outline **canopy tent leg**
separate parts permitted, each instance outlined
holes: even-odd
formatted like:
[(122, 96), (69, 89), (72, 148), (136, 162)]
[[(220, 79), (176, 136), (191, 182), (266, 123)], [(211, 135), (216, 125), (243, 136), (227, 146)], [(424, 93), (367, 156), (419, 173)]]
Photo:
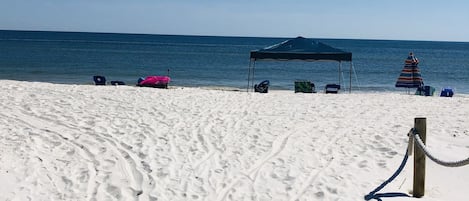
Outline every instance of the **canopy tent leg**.
[(247, 82), (248, 80), (247, 87), (247, 91), (245, 92), (249, 92), (250, 82), (251, 76), (251, 72), (252, 60), (250, 59), (248, 70), (248, 75)]
[(349, 93), (351, 93), (352, 87), (352, 62), (350, 62), (349, 77)]
[(256, 62), (254, 60), (252, 68), (251, 85), (250, 89), (251, 88), (252, 90), (254, 86), (254, 76), (255, 72), (254, 74), (255, 70), (255, 66)]
[[(353, 73), (355, 76), (356, 85), (358, 90), (360, 90), (360, 85), (356, 71), (354, 67), (353, 62), (350, 62), (350, 66), (353, 71)], [(350, 78), (350, 83), (352, 82)], [(352, 76), (351, 74), (350, 76)], [(350, 90), (351, 92), (351, 89)]]
[(254, 84), (254, 74), (255, 64), (255, 60), (250, 60), (248, 71), (248, 77), (247, 92), (249, 92), (249, 89), (252, 88), (253, 88)]
[(339, 62), (339, 68), (338, 69), (339, 73), (338, 71), (339, 75), (339, 85), (342, 85), (341, 80), (342, 82), (341, 73), (341, 65), (342, 67), (341, 63), (342, 64), (340, 60)]
[(340, 69), (341, 69), (340, 76), (341, 74), (341, 81), (340, 82), (344, 84), (343, 88), (346, 89), (347, 87), (345, 85), (346, 81), (345, 80), (344, 74), (342, 69), (342, 65)]

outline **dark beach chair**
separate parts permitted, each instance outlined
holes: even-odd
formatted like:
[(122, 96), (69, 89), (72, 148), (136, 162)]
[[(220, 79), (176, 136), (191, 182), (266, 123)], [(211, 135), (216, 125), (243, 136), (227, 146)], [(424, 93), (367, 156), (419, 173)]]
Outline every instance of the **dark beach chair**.
[(265, 80), (261, 82), (262, 83), (256, 84), (254, 86), (254, 90), (255, 92), (264, 93), (268, 93), (268, 89), (270, 84), (270, 81), (269, 80)]
[(95, 85), (106, 85), (106, 78), (103, 76), (93, 76), (93, 78)]
[(325, 87), (325, 91), (326, 95), (328, 93), (332, 93), (337, 94), (339, 91), (341, 87), (339, 86), (341, 85), (335, 84), (327, 84)]
[(418, 87), (416, 91), (415, 95), (428, 96), (433, 96), (435, 91), (435, 88), (430, 86), (420, 86), (422, 87)]
[(125, 85), (125, 82), (121, 81), (111, 81), (111, 85)]

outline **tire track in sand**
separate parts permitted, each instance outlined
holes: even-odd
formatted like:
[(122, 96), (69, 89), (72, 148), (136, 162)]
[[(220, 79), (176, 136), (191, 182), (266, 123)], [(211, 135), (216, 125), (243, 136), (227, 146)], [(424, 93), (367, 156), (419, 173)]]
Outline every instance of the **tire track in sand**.
[[(128, 179), (129, 188), (120, 189), (107, 183), (111, 174), (116, 175), (105, 165), (97, 166), (105, 175), (101, 182), (107, 186), (105, 189), (110, 196), (118, 198), (122, 197), (122, 190), (132, 198), (141, 198), (144, 200), (157, 200), (158, 198), (151, 195), (151, 192), (155, 186), (154, 178), (150, 174), (152, 169), (146, 170), (142, 162), (138, 163), (139, 157), (132, 150), (132, 146), (128, 145), (109, 134), (102, 131), (90, 133), (92, 131), (89, 131), (82, 133), (97, 140), (101, 144), (105, 143), (107, 145), (100, 148), (107, 151), (104, 152), (109, 152), (108, 147), (111, 153), (107, 154), (112, 158), (117, 157), (118, 160), (106, 158), (106, 153), (99, 157), (103, 157), (101, 161), (109, 161), (119, 166), (126, 179)], [(67, 129), (75, 130), (79, 129), (77, 126), (64, 124), (60, 122), (55, 122), (59, 125)], [(161, 195), (164, 200), (165, 198), (162, 193)]]
[(278, 155), (285, 147), (287, 143), (289, 138), (293, 133), (289, 133), (287, 134), (283, 134), (285, 135), (279, 137), (273, 142), (271, 151), (268, 155), (264, 157), (256, 164), (249, 170), (245, 173), (242, 174), (234, 180), (224, 188), (220, 190), (216, 190), (221, 193), (219, 193), (216, 200), (219, 201), (225, 200), (226, 197), (228, 193), (241, 179), (242, 178), (247, 178), (254, 183), (257, 177), (259, 171), (265, 163), (272, 159), (274, 157)]
[[(49, 121), (44, 120), (38, 117), (32, 116), (27, 116), (22, 113), (8, 114), (4, 113), (0, 114), (6, 118), (14, 119), (18, 122), (24, 125), (29, 128), (35, 128), (43, 132), (52, 134), (58, 137), (57, 139), (61, 139), (65, 143), (69, 145), (79, 151), (79, 155), (87, 161), (89, 162), (87, 166), (89, 172), (88, 174), (87, 195), (88, 200), (95, 200), (95, 196), (97, 192), (98, 186), (96, 180), (96, 176), (98, 173), (97, 165), (98, 167), (99, 163), (96, 159), (95, 155), (86, 147), (82, 144), (80, 144), (75, 141), (69, 140), (74, 138), (71, 136), (66, 136), (62, 135), (58, 128)], [(31, 120), (27, 122), (22, 119), (28, 119)]]
[[(299, 192), (288, 200), (292, 201), (296, 201), (300, 199), (307, 190), (319, 177), (334, 161), (334, 157), (330, 155), (332, 155), (331, 149), (331, 145), (336, 144), (339, 140), (344, 138), (345, 134), (341, 135), (332, 135), (335, 137), (331, 139), (330, 140), (328, 135), (322, 135), (321, 142), (326, 142), (319, 150), (321, 151), (319, 151), (322, 155), (321, 159), (323, 159), (319, 169), (314, 169), (310, 172), (308, 177), (305, 181), (301, 188), (296, 192)], [(323, 143), (320, 143), (316, 142), (316, 143), (321, 144)]]
[[(84, 144), (80, 144), (76, 137), (61, 134), (61, 133), (80, 132), (80, 136), (84, 134), (90, 136), (85, 140), (95, 140), (98, 142), (105, 142), (109, 145), (104, 147), (104, 151), (108, 153), (107, 147), (111, 149), (118, 157), (118, 161), (122, 162), (118, 164), (122, 167), (123, 172), (129, 180), (131, 193), (130, 193), (132, 197), (136, 198), (140, 196), (144, 193), (142, 186), (143, 183), (151, 185), (145, 185), (145, 195), (149, 197), (143, 200), (157, 200), (157, 198), (149, 195), (150, 191), (154, 188), (154, 182), (149, 182), (153, 180), (150, 174), (145, 174), (142, 165), (137, 165), (135, 157), (128, 149), (123, 147), (130, 147), (124, 143), (119, 141), (108, 134), (98, 133), (91, 134), (87, 132), (81, 132), (79, 128), (75, 126), (66, 124), (52, 119), (41, 117), (31, 114), (27, 116), (21, 112), (15, 115), (6, 116), (6, 118), (16, 119), (16, 121), (21, 122), (28, 127), (37, 129), (47, 133), (53, 134), (77, 150), (81, 150), (81, 157), (90, 162), (92, 165), (88, 164), (88, 179), (87, 196), (88, 200), (96, 200), (99, 188), (109, 180), (109, 176), (111, 172), (107, 171), (106, 164), (99, 163), (102, 162), (108, 161), (115, 164), (117, 161), (110, 159), (97, 160), (107, 154), (104, 154), (98, 157)], [(120, 192), (112, 186), (108, 186), (105, 190), (110, 190), (109, 196), (117, 198), (121, 197)], [(33, 119), (32, 121), (26, 122), (20, 119)], [(113, 154), (108, 154), (112, 156)]]

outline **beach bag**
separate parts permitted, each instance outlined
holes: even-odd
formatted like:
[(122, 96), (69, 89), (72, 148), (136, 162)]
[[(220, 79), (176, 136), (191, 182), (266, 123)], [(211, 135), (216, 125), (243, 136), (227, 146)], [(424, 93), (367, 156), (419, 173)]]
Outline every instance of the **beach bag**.
[(445, 88), (441, 91), (440, 96), (441, 97), (452, 97), (454, 94), (453, 90), (450, 88)]

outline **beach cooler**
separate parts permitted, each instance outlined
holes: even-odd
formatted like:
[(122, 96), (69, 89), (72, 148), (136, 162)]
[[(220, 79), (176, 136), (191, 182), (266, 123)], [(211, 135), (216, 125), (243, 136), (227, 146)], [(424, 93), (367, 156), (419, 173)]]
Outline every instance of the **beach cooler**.
[(443, 89), (442, 90), (440, 94), (440, 97), (452, 97), (454, 94), (453, 90), (451, 90), (453, 89), (448, 87)]
[(144, 87), (165, 88), (168, 88), (168, 85), (170, 81), (170, 77), (166, 76), (147, 76), (146, 78), (138, 83), (137, 86)]
[(301, 92), (304, 93), (315, 93), (315, 85), (311, 81), (305, 80), (298, 80), (294, 82), (295, 88), (295, 93)]
[(435, 88), (430, 86), (420, 86), (422, 87), (418, 87), (416, 93), (415, 93), (416, 95), (427, 96), (433, 96), (435, 91)]

